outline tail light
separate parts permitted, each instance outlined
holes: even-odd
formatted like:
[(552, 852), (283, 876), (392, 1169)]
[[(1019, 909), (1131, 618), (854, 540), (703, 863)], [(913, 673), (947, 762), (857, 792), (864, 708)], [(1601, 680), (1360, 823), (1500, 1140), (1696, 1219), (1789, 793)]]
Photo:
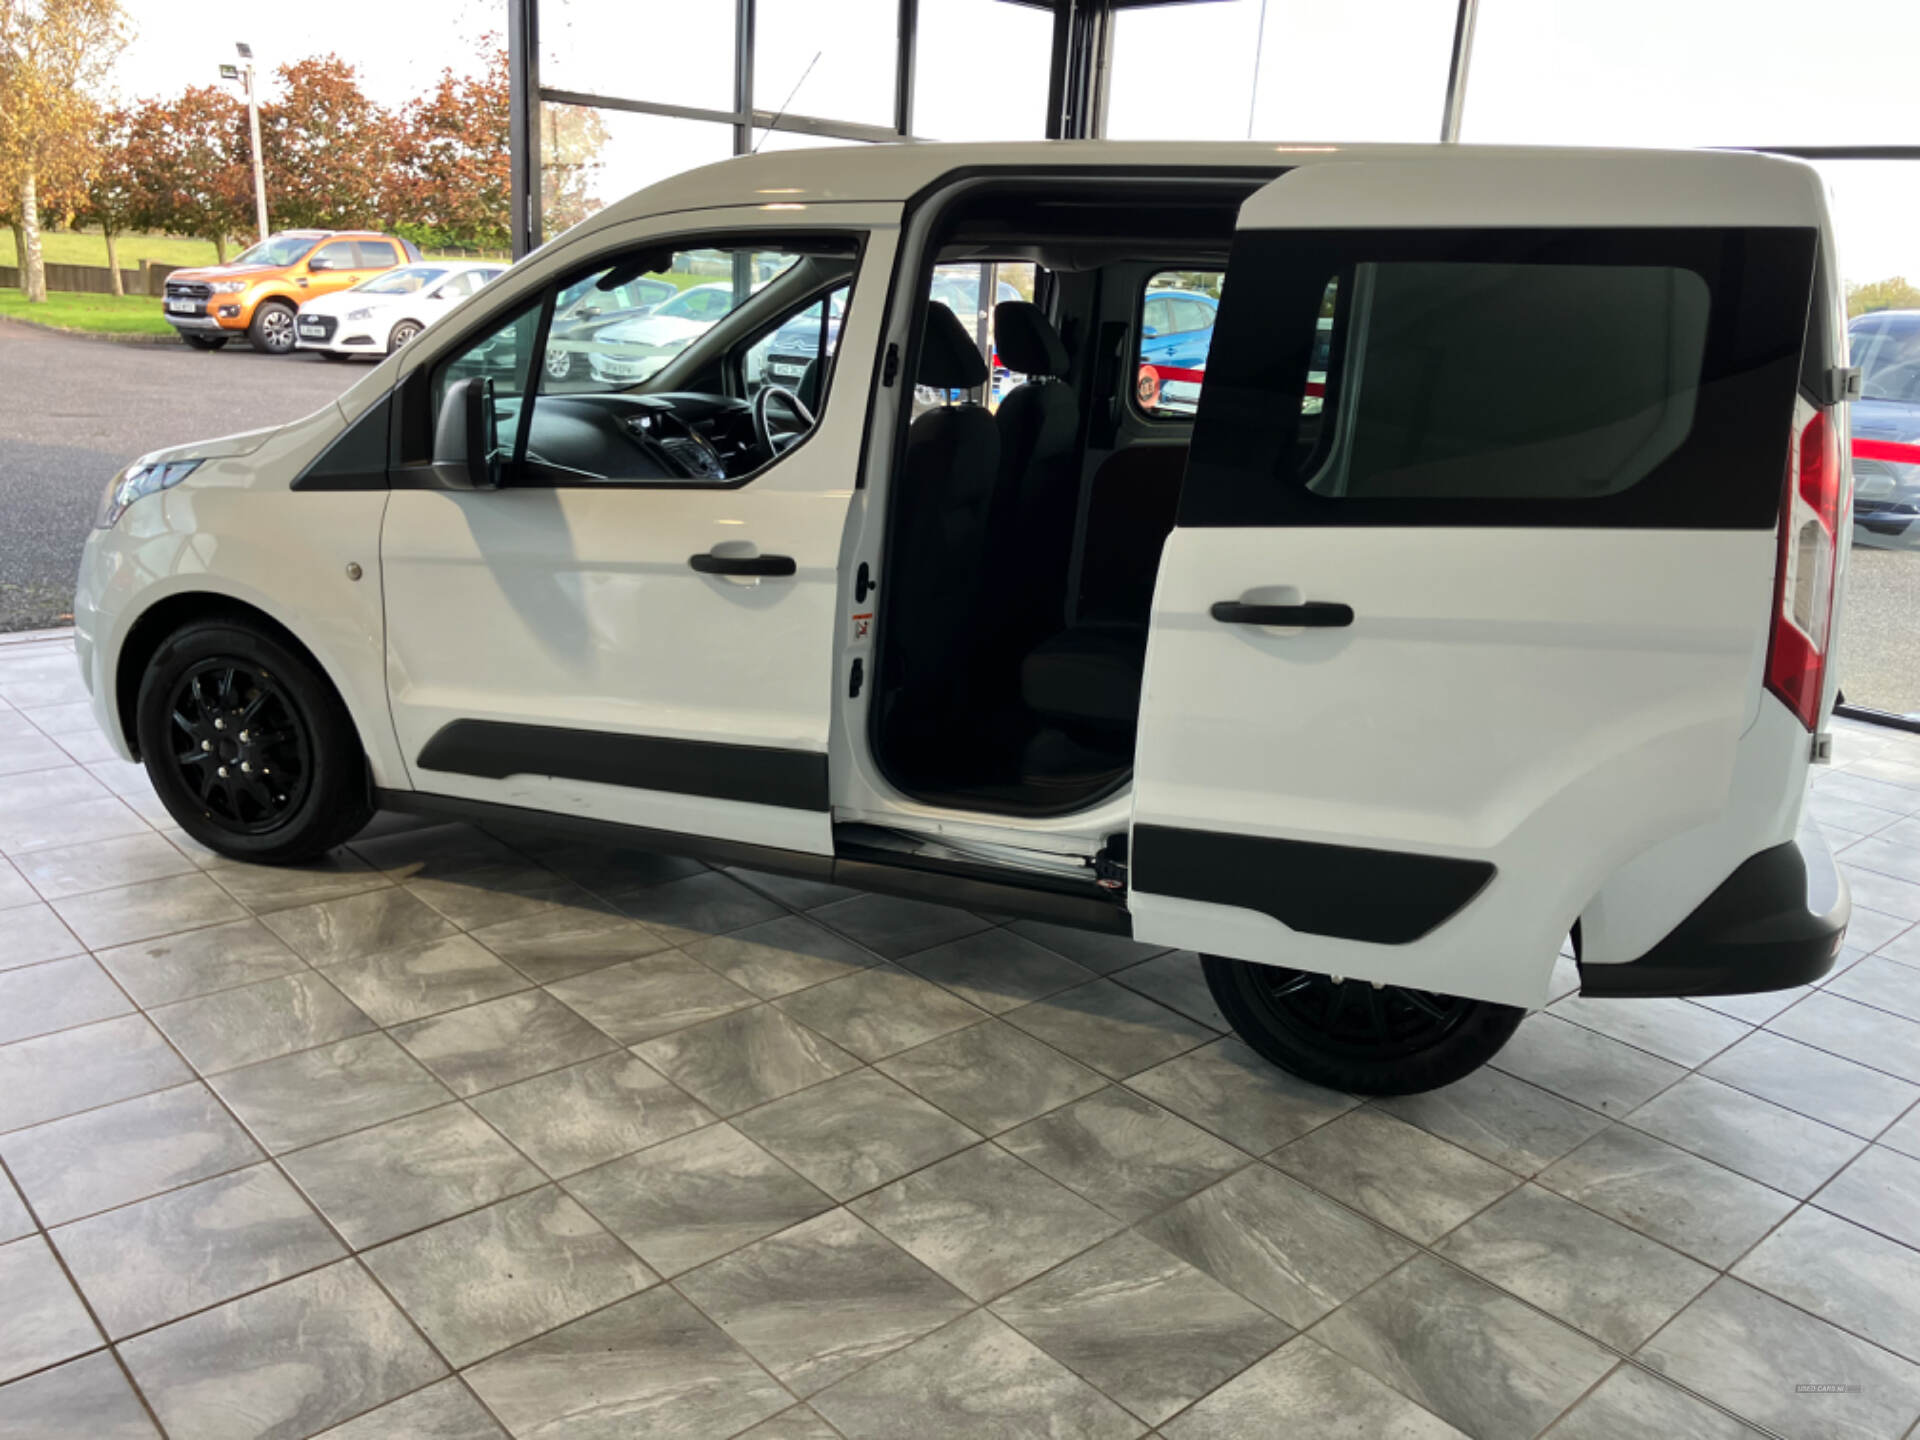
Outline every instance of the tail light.
[(1800, 431), (1791, 450), (1781, 526), (1773, 620), (1766, 670), (1766, 687), (1791, 709), (1809, 731), (1817, 729), (1830, 643), (1830, 629), (1843, 481), (1836, 426), (1829, 411), (1816, 410)]

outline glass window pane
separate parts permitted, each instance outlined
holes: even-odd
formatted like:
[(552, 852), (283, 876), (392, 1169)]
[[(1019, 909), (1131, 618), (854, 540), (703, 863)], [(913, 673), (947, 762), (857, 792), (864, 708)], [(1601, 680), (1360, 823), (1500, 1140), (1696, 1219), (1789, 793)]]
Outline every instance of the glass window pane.
[(947, 140), (1015, 140), (1044, 138), (1053, 22), (1049, 10), (1002, 0), (920, 0), (912, 126), (919, 137)]
[(835, 137), (818, 135), (804, 131), (760, 129), (754, 131), (754, 153), (762, 153), (866, 143)]
[(754, 103), (758, 109), (888, 126), (893, 125), (898, 0), (836, 0), (829, 6), (814, 0), (757, 0), (755, 20)]
[(682, 171), (731, 157), (733, 128), (723, 124), (604, 109), (548, 104), (543, 106), (541, 195), (545, 233), (549, 239), (613, 202)]
[(1260, 43), (1251, 138), (1279, 141), (1422, 142), (1439, 140), (1457, 9), (1456, 0), (1346, 0), (1339, 4), (1278, 0), (1268, 6)]
[(1213, 336), (1213, 326), (1225, 275), (1219, 271), (1170, 270), (1154, 273), (1146, 282), (1137, 337), (1135, 398), (1138, 408), (1154, 417), (1192, 416), (1195, 410)]
[(728, 111), (733, 110), (734, 22), (734, 0), (677, 0), (672, 4), (633, 5), (632, 0), (539, 0), (541, 83), (547, 88)]
[(1113, 138), (1242, 139), (1249, 138), (1261, 12), (1260, 0), (1219, 0), (1215, 3), (1127, 9), (1116, 14), (1105, 133)]

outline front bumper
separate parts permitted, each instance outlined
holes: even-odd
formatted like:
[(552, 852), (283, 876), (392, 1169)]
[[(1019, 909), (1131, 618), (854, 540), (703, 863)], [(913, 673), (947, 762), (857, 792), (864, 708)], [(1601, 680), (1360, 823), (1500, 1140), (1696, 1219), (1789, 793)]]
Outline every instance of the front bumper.
[(199, 332), (221, 331), (233, 328), (245, 328), (236, 322), (224, 323), (214, 315), (203, 315), (193, 316), (168, 313), (165, 317), (170, 325), (177, 329)]
[(1850, 895), (1819, 830), (1805, 825), (1793, 840), (1751, 856), (1664, 939), (1635, 961), (1612, 964), (1579, 964), (1582, 994), (1616, 997), (1660, 997), (1738, 994), (1790, 989), (1817, 980), (1834, 966), (1850, 917)]

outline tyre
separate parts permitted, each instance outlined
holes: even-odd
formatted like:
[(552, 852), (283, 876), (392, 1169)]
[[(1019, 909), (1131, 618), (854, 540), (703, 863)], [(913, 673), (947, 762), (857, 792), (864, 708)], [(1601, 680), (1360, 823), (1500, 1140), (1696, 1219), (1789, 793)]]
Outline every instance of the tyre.
[(223, 348), (228, 342), (229, 337), (225, 335), (208, 335), (185, 331), (177, 331), (181, 339), (190, 347), (198, 350), (213, 351)]
[(424, 327), (418, 321), (404, 320), (394, 326), (391, 332), (387, 350), (388, 354), (395, 353), (420, 334)]
[(249, 342), (254, 350), (262, 354), (283, 355), (291, 352), (295, 346), (294, 307), (282, 300), (268, 300), (257, 307), (248, 329)]
[(344, 842), (365, 825), (372, 812), (366, 761), (350, 716), (332, 685), (304, 658), (263, 630), (238, 619), (211, 619), (188, 624), (164, 640), (147, 665), (136, 699), (136, 731), (147, 772), (166, 809), (189, 835), (225, 857), (279, 865), (310, 859)]
[(1474, 1071), (1500, 1050), (1526, 1015), (1522, 1008), (1206, 955), (1202, 965), (1213, 999), (1243, 1041), (1269, 1061), (1299, 1077), (1330, 1088), (1368, 1095), (1411, 1094), (1444, 1086)]
[(573, 355), (571, 351), (549, 345), (544, 358), (544, 369), (549, 378), (557, 381), (566, 380), (570, 375), (573, 364)]

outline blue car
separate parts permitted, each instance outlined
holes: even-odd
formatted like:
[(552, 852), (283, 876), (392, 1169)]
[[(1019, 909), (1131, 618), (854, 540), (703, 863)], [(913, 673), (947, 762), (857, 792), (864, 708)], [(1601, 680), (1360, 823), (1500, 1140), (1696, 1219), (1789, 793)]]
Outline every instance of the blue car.
[(1883, 311), (1860, 316), (1848, 325), (1852, 363), (1862, 369), (1862, 394), (1851, 406), (1852, 466), (1854, 481), (1854, 545), (1871, 548), (1920, 549), (1920, 311)]
[(1219, 301), (1201, 292), (1181, 289), (1150, 290), (1143, 300), (1137, 390), (1138, 400), (1143, 409), (1191, 413), (1195, 407), (1212, 340)]

